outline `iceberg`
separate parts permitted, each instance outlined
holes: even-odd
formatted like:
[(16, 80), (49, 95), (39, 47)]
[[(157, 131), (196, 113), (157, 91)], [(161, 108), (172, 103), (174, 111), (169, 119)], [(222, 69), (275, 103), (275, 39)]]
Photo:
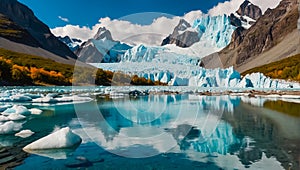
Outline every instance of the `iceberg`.
[(69, 127), (65, 127), (48, 135), (29, 144), (22, 149), (25, 150), (36, 150), (55, 149), (64, 149), (71, 148), (77, 146), (81, 143), (82, 139), (78, 135), (73, 133), (70, 129)]
[(42, 98), (37, 98), (32, 100), (32, 102), (37, 103), (55, 103), (58, 101), (52, 97), (40, 97)]
[(26, 116), (24, 116), (18, 113), (11, 113), (10, 115), (9, 113), (8, 119), (14, 121), (22, 120), (26, 119)]
[(14, 135), (22, 138), (26, 138), (31, 136), (35, 133), (30, 130), (23, 130), (19, 132)]
[(9, 115), (13, 113), (25, 115), (29, 115), (30, 113), (28, 109), (24, 106), (16, 105), (12, 106), (14, 107), (8, 108), (3, 112), (2, 111), (2, 115), (8, 116)]
[(2, 124), (0, 124), (0, 135), (6, 134), (10, 134), (20, 130), (22, 128), (22, 124), (13, 122), (14, 121), (10, 121), (6, 122)]
[(8, 104), (0, 106), (0, 112), (2, 112), (6, 110), (8, 108), (13, 107), (11, 105)]
[(5, 122), (10, 120), (8, 117), (1, 115), (0, 116), (0, 122)]
[(39, 115), (43, 112), (43, 111), (39, 109), (35, 108), (33, 108), (31, 109), (28, 110), (32, 113), (30, 114)]
[(25, 95), (19, 94), (15, 94), (17, 95), (10, 96), (11, 103), (12, 102), (23, 102), (30, 101), (33, 99), (30, 97)]

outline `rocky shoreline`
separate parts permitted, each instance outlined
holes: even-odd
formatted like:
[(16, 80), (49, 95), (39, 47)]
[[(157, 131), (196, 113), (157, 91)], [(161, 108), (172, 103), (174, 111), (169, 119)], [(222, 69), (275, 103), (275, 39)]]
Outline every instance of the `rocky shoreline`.
[(17, 166), (22, 164), (25, 158), (26, 159), (29, 155), (29, 154), (23, 151), (21, 146), (7, 146), (9, 147), (0, 146), (0, 169), (11, 169)]

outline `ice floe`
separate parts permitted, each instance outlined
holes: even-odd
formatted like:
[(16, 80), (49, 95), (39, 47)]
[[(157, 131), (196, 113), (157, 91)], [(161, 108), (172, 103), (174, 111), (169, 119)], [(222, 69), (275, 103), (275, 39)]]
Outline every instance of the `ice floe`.
[(30, 113), (30, 112), (25, 106), (17, 105), (12, 106), (14, 107), (8, 108), (3, 112), (2, 111), (2, 115), (3, 115), (7, 116), (13, 113), (25, 115), (29, 115)]
[(31, 136), (35, 133), (30, 130), (23, 130), (19, 132), (14, 135), (22, 138), (26, 138)]
[(39, 115), (43, 112), (43, 111), (39, 109), (35, 108), (33, 108), (31, 109), (28, 110), (32, 113), (30, 114)]
[(21, 123), (17, 123), (12, 121), (7, 121), (9, 122), (6, 122), (2, 124), (0, 124), (0, 135), (3, 134), (1, 135), (6, 134), (11, 134), (15, 132), (20, 130), (22, 128), (22, 124)]
[(13, 121), (17, 121), (26, 119), (26, 116), (24, 116), (18, 113), (12, 113), (8, 115), (8, 119)]
[(73, 133), (68, 126), (52, 133), (28, 145), (23, 148), (25, 150), (35, 150), (54, 149), (60, 149), (71, 148), (76, 146), (80, 144), (82, 140), (78, 135)]

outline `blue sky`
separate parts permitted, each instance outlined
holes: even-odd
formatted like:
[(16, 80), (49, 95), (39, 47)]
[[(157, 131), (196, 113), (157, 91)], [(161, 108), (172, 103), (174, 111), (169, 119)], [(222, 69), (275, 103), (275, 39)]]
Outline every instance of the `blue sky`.
[[(51, 28), (62, 26), (69, 24), (84, 26), (92, 26), (98, 22), (99, 18), (105, 17), (109, 17), (115, 19), (131, 14), (145, 12), (158, 12), (165, 13), (173, 15), (181, 16), (190, 11), (195, 10), (200, 10), (204, 12), (216, 5), (220, 2), (224, 2), (226, 0), (146, 0), (142, 1), (132, 0), (110, 0), (106, 1), (96, 0), (43, 0), (42, 2), (39, 0), (19, 0), (19, 2), (23, 3), (33, 10), (36, 16), (45, 23)], [(154, 18), (142, 18), (139, 20), (134, 22), (141, 22), (138, 24), (150, 24)], [(65, 22), (66, 18), (70, 22)], [(59, 15), (61, 18), (60, 20)]]

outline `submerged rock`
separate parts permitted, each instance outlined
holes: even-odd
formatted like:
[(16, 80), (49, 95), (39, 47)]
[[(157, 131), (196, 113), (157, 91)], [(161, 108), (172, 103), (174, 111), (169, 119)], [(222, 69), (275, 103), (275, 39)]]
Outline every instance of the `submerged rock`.
[(149, 95), (149, 93), (145, 91), (144, 92), (136, 90), (132, 91), (130, 91), (129, 94), (129, 96), (135, 96), (133, 97), (141, 96), (145, 96)]

